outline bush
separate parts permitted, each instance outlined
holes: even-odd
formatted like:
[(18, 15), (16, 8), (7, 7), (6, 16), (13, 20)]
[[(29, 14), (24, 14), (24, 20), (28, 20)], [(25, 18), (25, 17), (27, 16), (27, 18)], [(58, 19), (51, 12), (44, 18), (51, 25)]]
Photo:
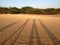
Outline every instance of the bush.
[(0, 14), (7, 14), (8, 13), (13, 14), (17, 14), (21, 13), (26, 14), (60, 14), (60, 8), (56, 9), (52, 8), (42, 9), (35, 8), (27, 6), (28, 7), (22, 7), (21, 9), (15, 8), (17, 7), (8, 8), (4, 7), (0, 7)]

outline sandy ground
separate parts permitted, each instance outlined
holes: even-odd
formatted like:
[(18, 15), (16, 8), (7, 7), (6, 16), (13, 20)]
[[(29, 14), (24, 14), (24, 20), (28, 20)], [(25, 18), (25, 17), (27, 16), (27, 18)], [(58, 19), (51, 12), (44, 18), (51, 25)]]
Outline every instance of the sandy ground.
[(41, 15), (27, 14), (0, 14), (0, 45), (60, 45), (60, 14), (58, 15)]

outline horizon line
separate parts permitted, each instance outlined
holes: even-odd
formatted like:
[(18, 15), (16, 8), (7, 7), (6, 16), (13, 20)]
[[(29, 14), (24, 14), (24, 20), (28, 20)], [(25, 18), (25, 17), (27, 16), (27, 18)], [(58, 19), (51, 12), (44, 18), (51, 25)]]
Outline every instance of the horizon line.
[[(36, 8), (41, 9), (48, 9), (46, 8), (42, 8), (38, 7), (26, 6), (19, 7), (13, 6), (0, 6), (0, 7), (11, 8), (16, 7), (17, 8), (28, 7)], [(47, 7), (50, 8), (54, 8), (55, 9), (60, 8), (60, 7)]]

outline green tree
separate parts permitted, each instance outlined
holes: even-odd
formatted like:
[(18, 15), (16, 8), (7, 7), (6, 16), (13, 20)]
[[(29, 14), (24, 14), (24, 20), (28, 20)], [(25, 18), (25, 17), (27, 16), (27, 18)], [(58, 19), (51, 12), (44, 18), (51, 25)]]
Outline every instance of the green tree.
[(57, 10), (53, 8), (47, 8), (49, 9), (44, 9), (46, 10), (46, 14), (57, 14)]
[(9, 9), (5, 7), (0, 7), (0, 14), (6, 14)]
[(28, 6), (26, 7), (22, 7), (21, 9), (21, 13), (27, 14), (25, 13), (29, 12), (28, 13), (34, 8)]
[(9, 8), (8, 13), (15, 14), (19, 14), (20, 13), (20, 9), (19, 9), (15, 7), (11, 8)]

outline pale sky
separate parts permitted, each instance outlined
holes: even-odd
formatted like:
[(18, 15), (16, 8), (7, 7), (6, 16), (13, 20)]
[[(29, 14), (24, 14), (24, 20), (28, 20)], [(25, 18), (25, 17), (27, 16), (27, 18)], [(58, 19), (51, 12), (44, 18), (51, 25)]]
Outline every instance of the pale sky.
[(0, 7), (16, 7), (21, 8), (22, 7), (29, 6), (37, 8), (60, 8), (60, 0), (0, 0)]

